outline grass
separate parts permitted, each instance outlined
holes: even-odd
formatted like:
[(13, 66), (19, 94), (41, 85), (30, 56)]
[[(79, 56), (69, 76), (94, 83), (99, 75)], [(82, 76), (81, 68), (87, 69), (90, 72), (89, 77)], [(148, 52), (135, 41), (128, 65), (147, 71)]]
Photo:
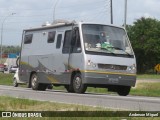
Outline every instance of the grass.
[(140, 79), (160, 79), (160, 75), (158, 74), (159, 75), (153, 74), (143, 74), (141, 75), (137, 75), (137, 78)]
[(130, 95), (145, 96), (156, 97), (160, 97), (160, 82), (140, 82), (138, 83), (137, 83), (136, 87), (131, 89)]
[(36, 110), (45, 111), (110, 111), (112, 110), (98, 107), (90, 107), (79, 105), (66, 104), (50, 102), (42, 102), (33, 100), (23, 99), (15, 98), (4, 96), (0, 96), (0, 111), (6, 111), (4, 110), (11, 111), (38, 111)]
[[(117, 112), (114, 110), (108, 109), (96, 107), (87, 106), (77, 105), (65, 104), (50, 102), (43, 102), (32, 100), (21, 99), (9, 97), (4, 96), (0, 96), (0, 111), (38, 111), (36, 110), (41, 111), (108, 111)], [(124, 118), (116, 117), (81, 117), (57, 117), (53, 118), (49, 117), (44, 117), (46, 118), (24, 118), (22, 119), (25, 120), (53, 120), (51, 119), (58, 120), (107, 120), (120, 120), (124, 119), (129, 120), (142, 120), (140, 119), (147, 120), (157, 120), (160, 118), (143, 118), (145, 117), (137, 118), (128, 118), (122, 117)], [(20, 120), (23, 118), (11, 118), (13, 120)], [(2, 120), (4, 120), (9, 119), (9, 118), (0, 118)]]
[(0, 73), (0, 85), (12, 85), (12, 81), (14, 74), (6, 74)]
[[(107, 109), (98, 107), (85, 106), (79, 105), (65, 104), (50, 102), (42, 102), (31, 100), (23, 99), (11, 98), (13, 97), (0, 96), (0, 111), (38, 111), (36, 110), (43, 111), (111, 111), (111, 109)], [(72, 119), (77, 120), (75, 119), (80, 120), (78, 119), (82, 120), (86, 119), (86, 118), (54, 118), (59, 120), (61, 119), (68, 120)], [(28, 118), (31, 120), (38, 120), (41, 118)], [(95, 117), (96, 118), (87, 118), (88, 119), (90, 120), (99, 119)], [(54, 119), (52, 118), (44, 118), (42, 119), (45, 120)], [(27, 120), (29, 119), (25, 118), (23, 118)], [(100, 119), (103, 120), (103, 118)], [(117, 120), (116, 118), (115, 120)]]

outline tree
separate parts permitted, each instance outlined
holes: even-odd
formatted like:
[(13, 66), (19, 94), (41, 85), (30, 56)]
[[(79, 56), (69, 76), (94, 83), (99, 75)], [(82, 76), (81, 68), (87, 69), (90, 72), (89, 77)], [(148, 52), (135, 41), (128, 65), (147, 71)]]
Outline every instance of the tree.
[(3, 52), (4, 54), (13, 53), (20, 53), (21, 47), (19, 46), (3, 46)]
[(139, 19), (132, 25), (133, 26), (129, 25), (127, 27), (128, 34), (130, 39), (136, 56), (137, 62), (137, 69), (139, 73), (143, 73), (154, 68), (154, 66), (158, 63), (160, 63), (160, 21), (157, 20), (152, 18), (145, 18), (143, 17)]

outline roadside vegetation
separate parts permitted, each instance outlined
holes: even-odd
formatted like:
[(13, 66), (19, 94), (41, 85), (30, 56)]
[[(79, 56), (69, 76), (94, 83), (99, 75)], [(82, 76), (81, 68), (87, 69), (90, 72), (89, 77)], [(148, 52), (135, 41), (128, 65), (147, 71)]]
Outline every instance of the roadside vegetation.
[(0, 111), (6, 111), (4, 110), (11, 111), (38, 111), (36, 110), (45, 111), (111, 111), (111, 109), (107, 109), (98, 107), (94, 107), (88, 106), (90, 107), (80, 105), (66, 104), (50, 102), (42, 102), (33, 100), (23, 99), (8, 97), (4, 96), (0, 96)]
[[(3, 96), (0, 96), (0, 111), (38, 111), (36, 110), (41, 111), (88, 111), (87, 115), (88, 113), (89, 115), (89, 111), (111, 111), (116, 112), (116, 110), (97, 107), (86, 106), (78, 105), (66, 104), (50, 102), (43, 102), (31, 100), (15, 98)], [(60, 120), (95, 120), (120, 120), (124, 119), (131, 120), (142, 120), (140, 119), (147, 120), (158, 120), (158, 118), (142, 118), (144, 117), (138, 118), (139, 117), (135, 118), (136, 117), (128, 118), (112, 117), (53, 117), (55, 118), (50, 117), (46, 117), (44, 118), (24, 118), (22, 119), (25, 120)], [(10, 119), (14, 120), (20, 120), (23, 118), (8, 118), (10, 120)], [(1, 118), (1, 120), (6, 120), (7, 118)], [(120, 110), (119, 110), (117, 111), (122, 111)]]
[(128, 35), (131, 41), (132, 46), (136, 56), (137, 66), (137, 72), (140, 73), (153, 73), (155, 72), (154, 69), (155, 66), (160, 63), (160, 50), (159, 48), (160, 44), (159, 40), (160, 42), (160, 22), (158, 19), (152, 18), (148, 18), (142, 17), (138, 19), (131, 25), (127, 25), (127, 29)]
[(138, 75), (137, 78), (138, 79), (149, 79), (150, 80), (159, 79), (160, 82), (160, 74), (156, 75), (158, 74), (140, 74), (142, 75)]
[(160, 97), (160, 82), (138, 82), (135, 88), (131, 88), (133, 89), (131, 90), (130, 95), (143, 96), (158, 97)]
[(14, 74), (6, 74), (0, 73), (0, 85), (12, 85), (12, 81)]

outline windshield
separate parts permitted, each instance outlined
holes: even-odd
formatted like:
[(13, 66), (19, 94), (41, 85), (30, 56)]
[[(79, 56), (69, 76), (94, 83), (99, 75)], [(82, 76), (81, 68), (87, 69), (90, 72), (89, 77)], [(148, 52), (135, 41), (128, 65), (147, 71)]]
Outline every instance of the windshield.
[(83, 36), (85, 49), (86, 51), (97, 52), (101, 52), (115, 54), (133, 55), (133, 52), (130, 46), (128, 38), (124, 29), (110, 26), (100, 25), (85, 24), (82, 26), (83, 32)]

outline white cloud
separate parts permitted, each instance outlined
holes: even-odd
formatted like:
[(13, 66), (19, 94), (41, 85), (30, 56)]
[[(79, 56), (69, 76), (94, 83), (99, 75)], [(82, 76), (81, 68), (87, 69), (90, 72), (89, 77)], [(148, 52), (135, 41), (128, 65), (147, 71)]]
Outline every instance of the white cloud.
[(132, 23), (134, 20), (139, 18), (143, 16), (146, 17), (151, 17), (155, 18), (160, 19), (159, 9), (160, 3), (160, 1), (158, 0), (134, 0), (133, 2), (133, 0), (129, 2), (129, 16), (130, 16), (129, 20), (130, 22), (128, 23)]

